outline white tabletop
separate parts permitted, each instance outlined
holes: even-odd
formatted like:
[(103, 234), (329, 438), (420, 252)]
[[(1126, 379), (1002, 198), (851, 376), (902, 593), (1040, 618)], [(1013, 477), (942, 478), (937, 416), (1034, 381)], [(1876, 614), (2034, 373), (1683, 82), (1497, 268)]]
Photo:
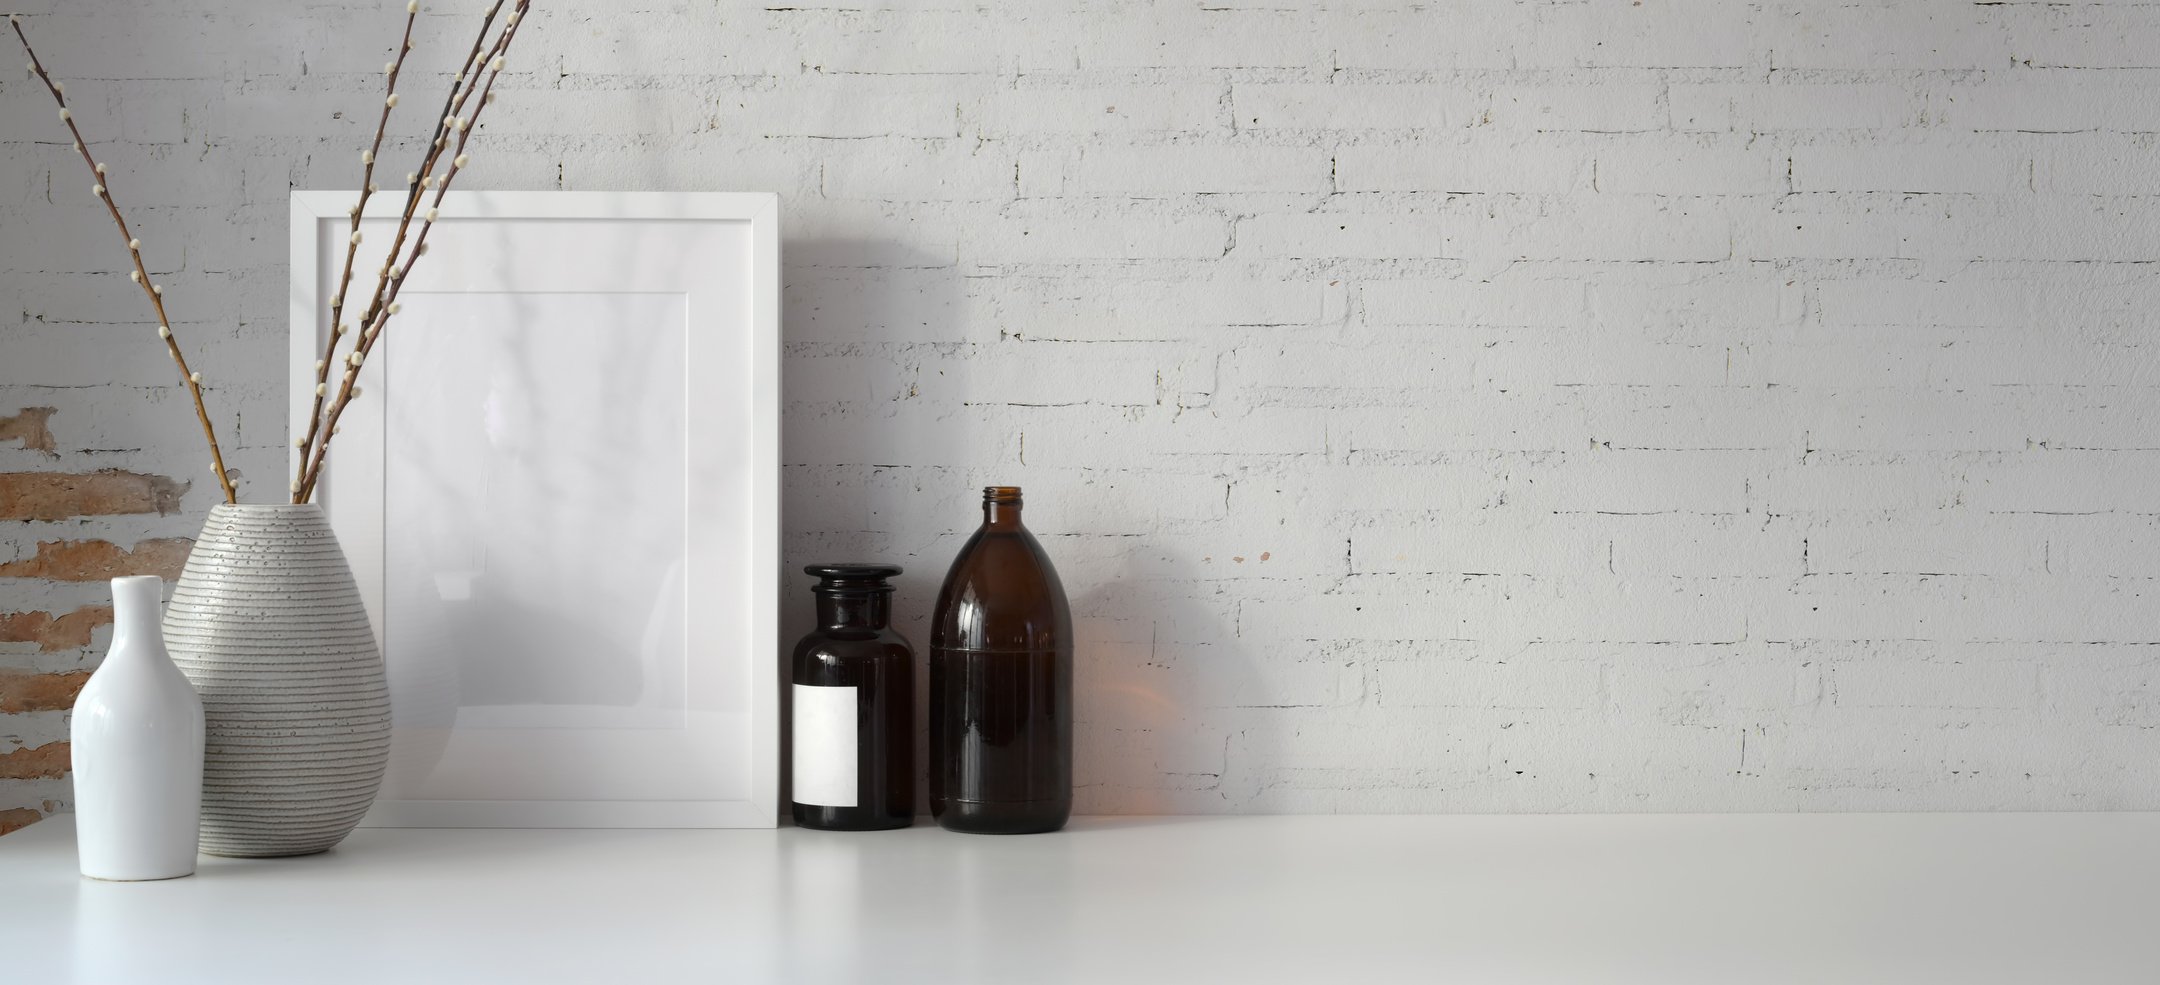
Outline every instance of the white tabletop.
[(923, 826), (901, 832), (719, 831), (361, 830), (329, 855), (264, 862), (205, 858), (197, 876), (163, 883), (103, 884), (76, 876), (69, 819), (53, 818), (0, 841), (0, 979), (24, 982), (1001, 982), (1747, 982), (2155, 982), (2160, 976), (2160, 814), (1083, 818), (1059, 835), (972, 837)]

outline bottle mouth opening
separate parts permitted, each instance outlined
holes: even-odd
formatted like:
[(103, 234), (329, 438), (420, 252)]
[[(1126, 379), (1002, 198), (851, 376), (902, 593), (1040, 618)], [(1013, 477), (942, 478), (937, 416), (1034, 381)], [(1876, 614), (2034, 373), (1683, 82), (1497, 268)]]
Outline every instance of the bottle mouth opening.
[(1020, 486), (989, 486), (984, 488), (984, 502), (1000, 504), (1019, 504), (1022, 498)]

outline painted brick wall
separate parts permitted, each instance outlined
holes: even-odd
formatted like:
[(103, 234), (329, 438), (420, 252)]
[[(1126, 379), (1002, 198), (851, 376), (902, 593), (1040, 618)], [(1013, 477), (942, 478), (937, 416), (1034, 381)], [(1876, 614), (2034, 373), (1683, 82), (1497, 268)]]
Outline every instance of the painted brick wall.
[[(918, 639), (940, 573), (975, 519), (977, 486), (1018, 482), (1075, 603), (1081, 642), (1080, 808), (1090, 811), (1807, 810), (2160, 807), (2159, 398), (2149, 335), (2160, 298), (2160, 8), (2148, 4), (1593, 2), (790, 3), (542, 2), (464, 188), (773, 189), (786, 196), (786, 561), (880, 557), (904, 562), (902, 623)], [(65, 806), (64, 705), (106, 641), (103, 576), (172, 567), (214, 493), (166, 362), (44, 96), (10, 72), (0, 78), (0, 782), (0, 824)], [(287, 190), (351, 186), (399, 4), (29, 0), (28, 25), (65, 76), (172, 301), (250, 492), (274, 497), (281, 454)], [(479, 2), (437, 2), (422, 21), (420, 64), (446, 62)], [(788, 589), (790, 634), (807, 619), (800, 581)]]

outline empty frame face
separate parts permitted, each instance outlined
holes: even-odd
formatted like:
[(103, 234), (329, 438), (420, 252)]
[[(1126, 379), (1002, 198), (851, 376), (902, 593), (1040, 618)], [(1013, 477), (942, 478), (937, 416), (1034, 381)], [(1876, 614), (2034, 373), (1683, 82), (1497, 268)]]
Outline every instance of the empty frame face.
[[(417, 294), (407, 317), (380, 349), (384, 419), (384, 647), (401, 658), (437, 665), (458, 682), (459, 721), (470, 728), (558, 728), (581, 724), (618, 728), (681, 727), (685, 713), (686, 644), (685, 305), (681, 294)], [(426, 793), (432, 778), (424, 774), (391, 776), (391, 793)], [(503, 779), (474, 778), (479, 789), (507, 785)]]
[[(761, 457), (774, 352), (761, 351), (759, 229), (753, 220), (488, 213), (501, 196), (479, 195), (469, 211), (446, 207), (400, 296), (401, 309), (362, 370), (363, 397), (347, 411), (320, 497), (350, 556), (384, 651), (393, 696), (393, 757), (372, 822), (392, 824), (771, 824), (771, 641), (767, 541), (773, 463)], [(315, 223), (315, 293), (333, 292), (349, 222), (341, 214)], [(392, 241), (395, 217), (363, 219), (364, 244)], [(381, 265), (364, 248), (358, 270)]]

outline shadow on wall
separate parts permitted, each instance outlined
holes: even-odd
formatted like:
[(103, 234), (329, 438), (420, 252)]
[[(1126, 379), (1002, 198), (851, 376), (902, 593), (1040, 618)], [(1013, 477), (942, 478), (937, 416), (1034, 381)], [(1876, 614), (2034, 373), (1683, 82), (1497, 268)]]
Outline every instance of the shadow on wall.
[(1251, 764), (1278, 762), (1279, 723), (1263, 715), (1220, 712), (1220, 708), (1265, 703), (1264, 684), (1226, 612), (1225, 596), (1194, 559), (1156, 548), (1143, 537), (1058, 537), (1047, 546), (1059, 561), (1073, 604), (1079, 639), (1077, 658), (1076, 812), (1209, 813), (1239, 810), (1260, 794), (1263, 780)]
[[(902, 565), (893, 607), (894, 625), (916, 649), (917, 775), (923, 776), (929, 616), (947, 567), (979, 520), (976, 485), (997, 462), (965, 422), (966, 362), (947, 359), (937, 375), (938, 395), (925, 396), (919, 383), (926, 344), (953, 338), (963, 287), (952, 257), (928, 254), (888, 240), (804, 239), (783, 241), (782, 364), (781, 673), (784, 689), (792, 681), (788, 662), (795, 642), (812, 628), (814, 609), (804, 564), (874, 560)], [(790, 723), (782, 711), (782, 764), (790, 762)], [(781, 803), (788, 802), (788, 771), (783, 765)], [(927, 795), (918, 787), (918, 806), (927, 811)]]

